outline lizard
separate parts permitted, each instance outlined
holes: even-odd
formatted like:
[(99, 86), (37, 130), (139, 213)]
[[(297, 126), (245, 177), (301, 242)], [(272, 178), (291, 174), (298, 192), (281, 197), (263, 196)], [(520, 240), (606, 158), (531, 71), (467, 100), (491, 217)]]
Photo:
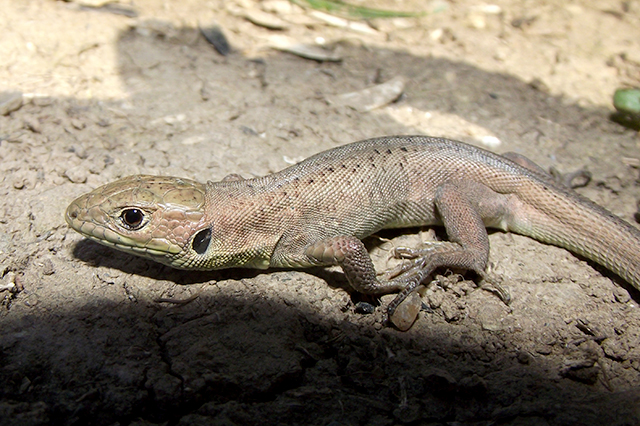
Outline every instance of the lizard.
[[(160, 176), (137, 175), (126, 177), (98, 188), (74, 200), (66, 211), (66, 221), (70, 227), (90, 239), (123, 251), (143, 256), (179, 269), (210, 270), (238, 267), (265, 269), (339, 265), (351, 286), (358, 292), (376, 296), (397, 292), (397, 296), (387, 307), (388, 318), (402, 302), (440, 266), (474, 271), (482, 278), (486, 278), (489, 253), (488, 227), (517, 233), (567, 249), (607, 268), (640, 290), (640, 230), (561, 183), (525, 157), (512, 154), (503, 156), (459, 141), (421, 136), (391, 136), (365, 140), (341, 146), (319, 153), (274, 174), (248, 179), (233, 174), (219, 182), (201, 183), (190, 179)], [(396, 256), (414, 259), (408, 265), (384, 279), (378, 277), (368, 252), (361, 240), (385, 228), (399, 228), (444, 225), (448, 240), (432, 242), (419, 249), (398, 248)]]

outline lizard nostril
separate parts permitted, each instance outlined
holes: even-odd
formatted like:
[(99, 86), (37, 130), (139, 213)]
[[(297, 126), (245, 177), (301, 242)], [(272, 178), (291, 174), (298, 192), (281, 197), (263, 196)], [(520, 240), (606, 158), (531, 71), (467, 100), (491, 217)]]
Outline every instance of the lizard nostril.
[(196, 253), (200, 254), (204, 254), (207, 250), (209, 246), (211, 238), (211, 230), (209, 227), (198, 232), (193, 239), (192, 243), (192, 247)]
[(75, 203), (72, 203), (68, 208), (66, 212), (65, 218), (67, 223), (68, 224), (73, 227), (72, 225), (72, 221), (76, 221), (79, 216), (79, 209)]

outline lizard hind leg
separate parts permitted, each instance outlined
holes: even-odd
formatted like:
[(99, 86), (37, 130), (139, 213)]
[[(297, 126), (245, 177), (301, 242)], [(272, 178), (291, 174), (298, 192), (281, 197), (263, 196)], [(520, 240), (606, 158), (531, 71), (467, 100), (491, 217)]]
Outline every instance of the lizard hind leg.
[(395, 310), (409, 295), (419, 285), (438, 267), (447, 267), (472, 270), (493, 287), (506, 303), (509, 299), (508, 293), (504, 291), (497, 281), (490, 278), (486, 271), (489, 253), (489, 242), (485, 224), (500, 221), (507, 213), (508, 197), (495, 192), (486, 186), (470, 180), (454, 180), (443, 183), (437, 190), (434, 202), (438, 213), (444, 225), (450, 241), (430, 243), (423, 249), (412, 250), (401, 249), (398, 254), (412, 260), (409, 264), (393, 282), (405, 281), (399, 286), (404, 288), (388, 306), (388, 314), (391, 318)]
[(493, 222), (501, 218), (506, 210), (507, 198), (483, 185), (472, 181), (451, 181), (443, 184), (438, 188), (434, 202), (437, 210), (445, 227), (450, 241), (437, 243), (420, 251), (412, 252), (417, 257), (411, 261), (412, 266), (395, 278), (387, 280), (378, 280), (372, 261), (363, 243), (354, 236), (339, 236), (313, 243), (305, 249), (305, 254), (313, 264), (332, 264), (341, 266), (351, 286), (363, 294), (378, 295), (394, 292), (400, 292), (388, 308), (388, 316), (392, 315), (397, 307), (438, 267), (447, 267), (472, 270), (484, 278), (489, 252), (489, 242), (484, 221)]

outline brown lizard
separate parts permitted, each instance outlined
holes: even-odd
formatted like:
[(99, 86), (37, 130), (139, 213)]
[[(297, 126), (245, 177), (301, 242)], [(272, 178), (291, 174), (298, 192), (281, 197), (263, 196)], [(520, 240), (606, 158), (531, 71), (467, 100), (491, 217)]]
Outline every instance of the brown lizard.
[[(72, 202), (65, 213), (69, 226), (89, 238), (117, 249), (147, 257), (176, 268), (207, 270), (237, 267), (265, 269), (270, 267), (301, 268), (319, 265), (340, 265), (352, 287), (359, 292), (374, 295), (401, 292), (389, 306), (389, 314), (439, 266), (473, 270), (484, 278), (489, 254), (488, 226), (525, 235), (569, 250), (604, 266), (640, 290), (640, 231), (636, 228), (557, 181), (533, 163), (519, 156), (504, 157), (457, 141), (419, 136), (403, 136), (372, 139), (341, 146), (315, 155), (282, 171), (263, 177), (245, 180), (238, 176), (204, 184), (189, 179), (155, 176), (131, 176), (98, 188)], [(400, 249), (398, 255), (415, 259), (395, 277), (385, 280), (378, 279), (370, 257), (361, 239), (385, 228), (415, 227), (425, 225), (444, 225), (449, 241), (434, 242), (419, 250)]]

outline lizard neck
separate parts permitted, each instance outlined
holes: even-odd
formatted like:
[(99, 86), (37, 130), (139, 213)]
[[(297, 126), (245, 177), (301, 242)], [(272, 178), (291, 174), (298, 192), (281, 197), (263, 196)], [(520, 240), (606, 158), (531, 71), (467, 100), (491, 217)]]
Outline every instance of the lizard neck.
[(211, 246), (208, 251), (210, 269), (218, 269), (232, 267), (247, 267), (265, 269), (269, 266), (274, 249), (287, 228), (287, 222), (290, 217), (286, 212), (286, 197), (282, 191), (273, 191), (268, 189), (270, 179), (259, 178), (255, 179), (222, 182), (208, 182), (206, 186), (203, 221), (211, 230)]

